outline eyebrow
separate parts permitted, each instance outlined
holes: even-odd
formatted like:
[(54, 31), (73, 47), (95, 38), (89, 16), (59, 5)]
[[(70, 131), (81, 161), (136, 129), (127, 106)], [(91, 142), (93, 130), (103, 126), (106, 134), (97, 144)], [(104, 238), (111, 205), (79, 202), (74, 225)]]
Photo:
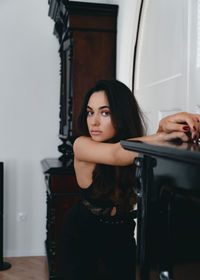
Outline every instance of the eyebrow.
[[(102, 106), (98, 108), (99, 110), (107, 108), (108, 109), (110, 109), (110, 107), (105, 105), (106, 106)], [(94, 110), (89, 106), (87, 106), (87, 109)]]

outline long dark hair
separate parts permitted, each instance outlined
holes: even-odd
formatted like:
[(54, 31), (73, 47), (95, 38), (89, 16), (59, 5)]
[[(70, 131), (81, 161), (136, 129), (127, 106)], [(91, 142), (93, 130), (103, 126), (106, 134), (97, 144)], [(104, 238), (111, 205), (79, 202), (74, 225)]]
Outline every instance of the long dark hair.
[[(78, 118), (78, 128), (81, 135), (90, 136), (87, 125), (87, 107), (90, 97), (94, 92), (105, 91), (109, 103), (113, 125), (116, 131), (116, 135), (111, 139), (106, 142), (114, 143), (124, 139), (138, 137), (144, 135), (145, 128), (142, 113), (133, 94), (127, 86), (118, 80), (102, 80), (97, 82), (95, 86), (90, 90), (89, 90), (84, 99)], [(127, 202), (130, 202), (133, 197), (134, 179), (134, 175), (135, 169), (133, 165), (129, 166), (119, 167), (97, 164), (93, 174), (94, 191), (93, 196), (96, 198), (106, 200), (113, 200), (114, 203), (121, 206), (122, 212), (128, 206)], [(119, 194), (117, 202), (113, 192), (118, 188)]]

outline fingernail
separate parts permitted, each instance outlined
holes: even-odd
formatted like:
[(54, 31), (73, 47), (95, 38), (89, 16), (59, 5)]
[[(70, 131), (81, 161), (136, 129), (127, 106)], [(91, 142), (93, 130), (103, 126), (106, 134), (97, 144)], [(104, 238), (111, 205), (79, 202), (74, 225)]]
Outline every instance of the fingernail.
[(192, 138), (192, 140), (196, 140), (197, 136), (196, 133)]
[(193, 127), (193, 128), (196, 132), (196, 127), (194, 126)]
[(188, 131), (189, 130), (189, 126), (183, 126), (183, 130)]

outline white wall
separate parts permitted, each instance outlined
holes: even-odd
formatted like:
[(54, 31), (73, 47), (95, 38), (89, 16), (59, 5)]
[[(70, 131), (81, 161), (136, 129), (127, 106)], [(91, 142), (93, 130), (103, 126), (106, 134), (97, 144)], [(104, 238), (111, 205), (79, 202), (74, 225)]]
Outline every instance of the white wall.
[[(0, 0), (0, 32), (1, 36), (0, 53), (0, 127), (1, 131), (0, 146), (0, 160), (5, 163), (4, 194), (4, 256), (39, 255), (44, 255), (45, 224), (46, 206), (45, 186), (40, 162), (43, 158), (57, 156), (58, 135), (59, 70), (58, 44), (56, 39), (52, 34), (53, 22), (48, 16), (48, 0), (42, 0)], [(25, 221), (18, 222), (18, 213), (23, 213), (27, 214)]]
[(144, 1), (142, 17), (139, 34), (136, 69), (135, 84), (135, 94), (138, 101), (146, 116), (148, 128), (148, 133), (153, 133), (157, 130), (158, 124), (160, 119), (166, 116), (180, 111), (199, 112), (200, 104), (199, 91), (200, 81), (199, 76), (200, 72), (200, 68), (196, 67), (196, 55), (198, 39), (197, 37), (198, 27), (197, 12), (197, 1), (179, 0), (166, 0), (160, 1), (154, 0)]
[[(58, 43), (53, 33), (54, 22), (48, 16), (48, 0), (0, 0), (0, 32), (1, 36), (0, 53), (0, 121), (1, 135), (0, 144), (0, 161), (4, 161), (5, 167), (4, 204), (4, 256), (45, 255), (44, 245), (45, 235), (46, 202), (45, 185), (40, 162), (44, 157), (58, 157), (57, 147), (59, 143), (58, 137), (59, 121), (59, 92), (60, 80), (59, 73), (60, 62), (58, 54)], [(135, 12), (137, 8), (137, 0), (95, 1), (90, 0), (82, 2), (94, 2), (120, 5), (118, 20), (117, 72), (117, 78), (124, 82), (131, 87), (133, 57)], [(20, 213), (25, 214), (25, 221), (18, 221), (18, 216)]]
[(118, 18), (118, 25), (117, 48), (117, 78), (126, 84), (130, 88), (132, 88), (132, 71), (134, 51), (135, 41), (139, 11), (141, 0), (118, 0), (120, 6)]

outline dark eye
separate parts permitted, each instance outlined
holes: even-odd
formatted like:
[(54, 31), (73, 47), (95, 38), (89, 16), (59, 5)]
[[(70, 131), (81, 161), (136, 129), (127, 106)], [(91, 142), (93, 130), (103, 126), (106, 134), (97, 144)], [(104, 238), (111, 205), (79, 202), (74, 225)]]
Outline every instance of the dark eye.
[(107, 116), (111, 113), (108, 111), (103, 111), (102, 114), (103, 116)]
[(93, 112), (91, 111), (87, 111), (87, 115), (89, 116), (93, 115)]

